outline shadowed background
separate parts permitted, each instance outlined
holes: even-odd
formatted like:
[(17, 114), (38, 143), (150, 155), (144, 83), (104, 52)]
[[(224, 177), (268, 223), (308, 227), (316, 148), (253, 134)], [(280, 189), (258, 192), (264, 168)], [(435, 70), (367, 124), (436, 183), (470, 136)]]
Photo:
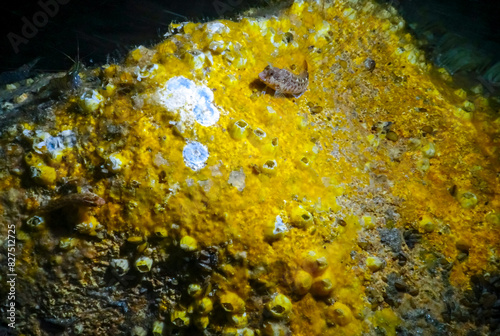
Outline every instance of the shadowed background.
[[(14, 33), (22, 38), (23, 16), (33, 24), (33, 16), (44, 10), (38, 1), (10, 1), (2, 7), (3, 18), (0, 23), (2, 27), (0, 50), (0, 72), (13, 70), (41, 56), (34, 69), (38, 71), (64, 71), (72, 67), (72, 62), (64, 53), (75, 59), (79, 57), (85, 65), (101, 64), (111, 60), (118, 60), (130, 50), (138, 45), (151, 45), (160, 41), (172, 21), (180, 22), (189, 20), (202, 21), (224, 17), (233, 17), (242, 10), (256, 6), (270, 6), (290, 1), (268, 0), (195, 0), (173, 1), (148, 0), (142, 1), (128, 0), (124, 1), (110, 0), (98, 1), (64, 0), (53, 17), (49, 17), (46, 24), (39, 28), (35, 36), (18, 43), (18, 53), (9, 38), (9, 32), (12, 41)], [(394, 5), (409, 23), (407, 28), (427, 43), (425, 47), (428, 57), (439, 65), (445, 67), (453, 74), (458, 73), (483, 74), (496, 63), (500, 61), (500, 1), (460, 0), (379, 0), (379, 2)], [(40, 0), (45, 3), (57, 0)]]
[[(123, 56), (131, 49), (139, 45), (151, 45), (159, 42), (171, 22), (196, 21), (205, 21), (217, 18), (234, 16), (237, 12), (255, 6), (269, 5), (272, 1), (226, 0), (192, 0), (176, 1), (144, 0), (128, 0), (124, 1), (108, 0), (101, 1), (65, 0), (66, 4), (60, 4), (56, 14), (48, 19), (47, 24), (39, 28), (36, 35), (20, 43), (16, 43), (19, 50), (17, 54), (11, 40), (19, 41), (12, 35), (9, 41), (9, 33), (15, 34), (23, 39), (22, 29), (25, 24), (24, 17), (33, 24), (33, 16), (44, 10), (37, 0), (10, 1), (2, 7), (0, 58), (0, 72), (14, 70), (22, 65), (41, 57), (35, 68), (46, 71), (63, 71), (72, 67), (72, 62), (64, 53), (75, 59), (78, 55), (77, 47), (79, 44), (79, 56), (85, 65), (105, 63), (108, 58), (117, 59)], [(57, 0), (40, 0), (45, 3)]]

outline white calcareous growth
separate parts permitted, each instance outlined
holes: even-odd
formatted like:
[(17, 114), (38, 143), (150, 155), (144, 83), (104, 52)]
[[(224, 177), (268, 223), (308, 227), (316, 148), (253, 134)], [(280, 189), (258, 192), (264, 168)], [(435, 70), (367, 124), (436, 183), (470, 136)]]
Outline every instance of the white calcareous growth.
[(191, 126), (196, 122), (203, 126), (212, 126), (219, 120), (220, 112), (213, 103), (214, 97), (213, 93), (208, 87), (197, 85), (192, 81), (182, 76), (178, 76), (170, 79), (158, 92), (157, 98), (159, 103), (169, 111), (177, 114), (178, 121), (182, 123), (186, 126)]
[(285, 232), (289, 230), (288, 229), (286, 225), (283, 221), (281, 217), (278, 215), (275, 220), (273, 234), (277, 235)]
[(219, 21), (213, 21), (205, 24), (205, 28), (208, 34), (225, 34), (229, 32), (230, 30), (226, 25)]
[(90, 90), (82, 94), (80, 98), (80, 107), (86, 112), (93, 112), (97, 110), (101, 105), (101, 104), (104, 100), (104, 98), (101, 94), (94, 90)]
[(183, 158), (185, 163), (187, 167), (191, 168), (193, 171), (197, 171), (201, 169), (206, 166), (206, 162), (209, 156), (209, 153), (207, 147), (200, 143), (195, 141), (187, 143), (183, 150)]
[(231, 172), (229, 178), (228, 183), (233, 186), (236, 187), (237, 190), (241, 192), (245, 187), (245, 179), (246, 177), (244, 173), (242, 168), (240, 168), (240, 170)]
[(76, 134), (71, 130), (65, 130), (61, 132), (55, 136), (52, 136), (48, 133), (40, 130), (34, 131), (25, 130), (23, 133), (25, 136), (33, 139), (33, 147), (34, 151), (40, 154), (47, 152), (56, 157), (58, 153), (67, 148), (75, 147), (77, 141)]
[(114, 173), (118, 172), (122, 169), (124, 164), (124, 160), (123, 155), (122, 157), (120, 153), (114, 153), (110, 155), (109, 154), (106, 165), (109, 170)]

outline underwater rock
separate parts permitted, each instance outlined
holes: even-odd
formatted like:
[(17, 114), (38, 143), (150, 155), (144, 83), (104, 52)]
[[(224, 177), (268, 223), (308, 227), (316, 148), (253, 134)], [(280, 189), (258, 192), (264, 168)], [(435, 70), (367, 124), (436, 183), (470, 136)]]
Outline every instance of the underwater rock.
[[(475, 278), (479, 274), (494, 274), (498, 267), (498, 219), (499, 207), (496, 140), (500, 134), (494, 108), (480, 93), (459, 89), (445, 70), (432, 67), (394, 8), (371, 1), (295, 1), (287, 8), (264, 17), (243, 16), (238, 20), (171, 24), (165, 40), (155, 46), (134, 48), (123, 62), (82, 71), (79, 89), (66, 91), (51, 102), (42, 119), (25, 113), (0, 131), (0, 217), (6, 223), (12, 223), (16, 231), (20, 333), (48, 336), (54, 327), (60, 333), (87, 335), (122, 333), (168, 335), (220, 334), (227, 335), (394, 335), (407, 332), (465, 335), (470, 321), (487, 331), (497, 329), (497, 281)], [(290, 74), (300, 72), (307, 63), (307, 89), (298, 97), (269, 93), (258, 76), (268, 65)], [(1, 233), (7, 238), (10, 229), (3, 225)], [(463, 304), (468, 314), (456, 313)], [(472, 292), (463, 290), (472, 282)]]

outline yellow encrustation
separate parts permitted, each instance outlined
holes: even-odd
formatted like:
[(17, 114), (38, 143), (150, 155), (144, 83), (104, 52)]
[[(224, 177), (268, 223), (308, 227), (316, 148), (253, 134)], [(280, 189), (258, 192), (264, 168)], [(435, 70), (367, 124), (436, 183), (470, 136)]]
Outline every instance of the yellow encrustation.
[[(220, 265), (210, 278), (217, 294), (209, 299), (198, 290), (192, 307), (160, 305), (165, 323), (187, 328), (193, 320), (199, 328), (211, 327), (213, 313), (227, 314), (227, 319), (212, 326), (226, 335), (262, 333), (275, 336), (290, 329), (293, 335), (362, 335), (375, 326), (394, 336), (399, 319), (389, 306), (373, 311), (365, 296), (365, 288), (391, 258), (379, 249), (365, 250), (359, 236), (369, 235), (384, 227), (414, 229), (423, 234), (423, 246), (444, 255), (451, 262), (459, 253), (457, 242), (466, 240), (470, 244), (468, 260), (453, 265), (450, 282), (457, 287), (466, 289), (470, 275), (494, 269), (499, 246), (500, 200), (498, 196), (497, 149), (498, 120), (492, 120), (488, 101), (479, 95), (455, 94), (456, 88), (447, 72), (429, 65), (411, 35), (404, 31), (404, 22), (390, 7), (382, 8), (373, 1), (336, 1), (334, 5), (297, 1), (282, 14), (266, 18), (246, 17), (236, 22), (226, 20), (204, 23), (184, 23), (171, 26), (176, 32), (151, 49), (140, 47), (131, 52), (123, 64), (106, 65), (101, 72), (102, 88), (92, 88), (57, 108), (54, 126), (42, 136), (36, 123), (24, 123), (25, 136), (35, 149), (26, 154), (25, 162), (37, 187), (51, 191), (69, 179), (86, 179), (107, 204), (92, 211), (93, 235), (96, 226), (108, 232), (124, 232), (138, 242), (138, 252), (163, 248), (165, 239), (189, 254), (212, 246), (222, 246), (228, 259), (245, 258), (244, 262)], [(276, 96), (258, 80), (258, 75), (268, 64), (300, 74), (304, 59), (308, 65), (310, 85), (301, 98)], [(257, 280), (269, 293), (262, 326), (254, 317), (255, 307), (245, 307), (254, 292), (250, 283)], [(49, 139), (65, 131), (75, 133), (76, 143), (61, 149), (49, 148)], [(22, 175), (2, 175), (1, 188), (22, 188)], [(149, 256), (139, 256), (134, 265), (142, 272), (149, 272), (156, 262)], [(371, 129), (377, 122), (391, 122), (389, 130), (375, 131)], [(72, 247), (89, 235), (88, 228), (76, 234)], [(29, 260), (30, 238), (26, 237), (22, 260)], [(161, 334), (164, 322), (156, 321), (154, 334)], [(36, 200), (27, 197), (27, 209), (36, 209)], [(368, 58), (376, 62), (375, 68), (364, 65)], [(386, 209), (393, 209), (397, 216), (389, 219)]]

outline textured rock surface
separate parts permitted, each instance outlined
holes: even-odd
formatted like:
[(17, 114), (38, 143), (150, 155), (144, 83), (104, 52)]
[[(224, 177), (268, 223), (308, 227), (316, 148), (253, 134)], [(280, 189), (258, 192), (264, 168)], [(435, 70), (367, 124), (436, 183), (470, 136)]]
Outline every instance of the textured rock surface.
[[(283, 14), (259, 18), (246, 17), (237, 22), (182, 23), (171, 27), (172, 35), (153, 49), (138, 47), (124, 62), (82, 72), (82, 86), (54, 100), (37, 101), (36, 96), (18, 108), (12, 103), (10, 113), (20, 117), (2, 128), (1, 221), (17, 225), (18, 329), (33, 335), (61, 333), (88, 335), (108, 334), (251, 335), (405, 335), (486, 334), (498, 327), (498, 231), (500, 226), (497, 169), (498, 121), (486, 98), (457, 88), (447, 73), (428, 64), (392, 8), (382, 8), (369, 1), (339, 1), (333, 5), (296, 2)], [(308, 65), (309, 87), (301, 97), (276, 96), (257, 79), (268, 63), (300, 74), (305, 60)], [(68, 202), (64, 195), (93, 192), (106, 202)], [(47, 213), (40, 209), (63, 200), (65, 205)]]

